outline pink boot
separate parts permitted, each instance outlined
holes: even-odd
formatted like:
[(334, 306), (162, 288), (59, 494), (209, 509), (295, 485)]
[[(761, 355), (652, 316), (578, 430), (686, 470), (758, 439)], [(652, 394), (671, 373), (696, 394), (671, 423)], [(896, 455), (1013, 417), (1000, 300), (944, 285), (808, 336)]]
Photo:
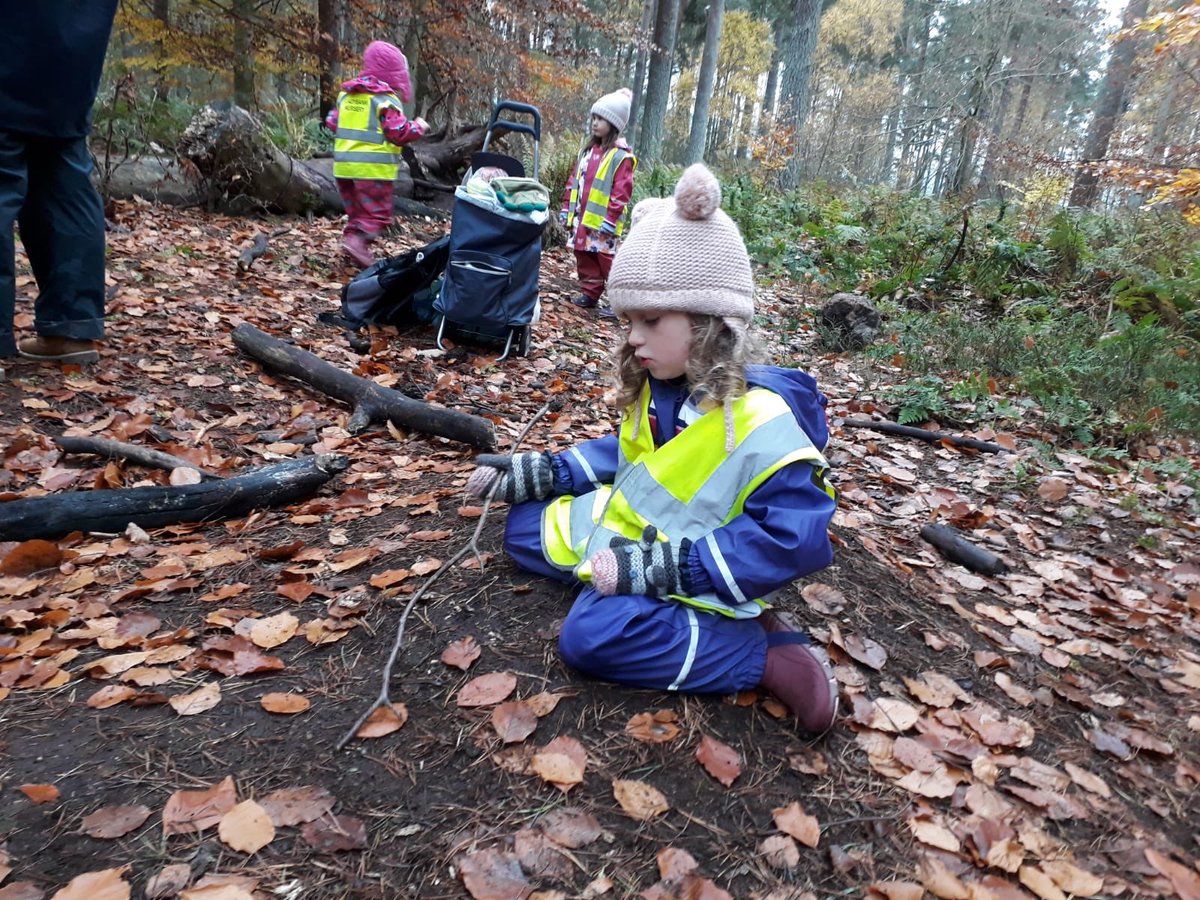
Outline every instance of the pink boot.
[(824, 650), (811, 644), (810, 640), (785, 614), (766, 612), (759, 619), (767, 635), (767, 658), (761, 685), (772, 692), (796, 717), (801, 729), (814, 737), (819, 737), (832, 727), (838, 711), (838, 686)]
[(365, 269), (372, 265), (375, 260), (367, 241), (361, 234), (352, 233), (344, 236), (343, 247), (344, 252), (359, 266)]

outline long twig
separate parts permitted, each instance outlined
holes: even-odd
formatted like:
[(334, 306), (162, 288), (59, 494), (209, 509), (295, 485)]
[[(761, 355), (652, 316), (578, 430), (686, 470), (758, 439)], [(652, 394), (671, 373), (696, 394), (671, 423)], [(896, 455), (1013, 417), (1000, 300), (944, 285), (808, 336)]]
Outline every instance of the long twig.
[[(486, 495), (480, 517), (470, 540), (441, 567), (429, 577), (410, 599), (402, 614), (389, 656), (383, 670), (380, 691), (372, 704), (357, 720), (335, 746), (335, 752), (344, 748), (370, 716), (378, 709), (391, 704), (389, 688), (393, 669), (402, 647), (407, 619), (417, 603), (442, 574), (449, 570), (470, 551), (474, 552), (482, 570), (483, 562), (477, 546), (477, 542), (486, 521), (492, 497), (500, 482), (498, 477)], [(547, 402), (525, 426), (514, 442), (511, 452), (515, 453), (531, 429), (550, 408)]]
[(943, 442), (984, 452), (996, 454), (1009, 452), (1007, 448), (994, 443), (947, 433), (927, 430), (885, 421), (858, 419), (844, 419), (839, 423), (844, 427), (872, 429), (884, 433), (913, 438), (930, 442)]

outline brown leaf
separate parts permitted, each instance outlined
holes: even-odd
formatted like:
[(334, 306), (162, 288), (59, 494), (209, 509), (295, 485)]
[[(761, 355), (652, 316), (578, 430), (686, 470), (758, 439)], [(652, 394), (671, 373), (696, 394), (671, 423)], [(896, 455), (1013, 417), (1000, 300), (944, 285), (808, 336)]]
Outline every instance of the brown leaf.
[(236, 793), (232, 776), (227, 776), (221, 782), (205, 790), (181, 790), (174, 793), (168, 798), (162, 813), (164, 835), (195, 833), (216, 825), (228, 810), (236, 804)]
[(475, 900), (523, 900), (532, 894), (532, 888), (527, 881), (517, 859), (513, 854), (494, 849), (485, 849), (466, 854), (458, 858), (458, 869), (466, 889)]
[(1057, 502), (1064, 499), (1068, 495), (1070, 487), (1067, 482), (1058, 478), (1048, 477), (1040, 480), (1038, 485), (1037, 492), (1043, 499), (1049, 502)]
[(448, 645), (441, 655), (441, 660), (444, 664), (458, 668), (465, 672), (471, 664), (481, 656), (482, 651), (476, 639), (468, 635)]
[(852, 700), (854, 707), (854, 720), (866, 726), (876, 730), (893, 733), (901, 733), (912, 728), (920, 718), (919, 712), (911, 705), (899, 699), (888, 697), (881, 697), (871, 701), (866, 698), (856, 695)]
[(575, 738), (568, 736), (558, 736), (533, 756), (530, 762), (530, 767), (533, 772), (564, 792), (582, 781), (587, 761), (587, 754), (584, 748)]
[(501, 703), (494, 708), (491, 719), (493, 726), (503, 743), (516, 743), (524, 740), (537, 729), (538, 716), (525, 700)]
[(883, 897), (887, 900), (920, 900), (924, 895), (924, 889), (920, 884), (904, 881), (890, 881), (888, 882), (875, 882), (870, 885), (870, 891)]
[(871, 638), (854, 634), (844, 636), (843, 647), (853, 659), (878, 671), (882, 669), (888, 660), (888, 655), (885, 649)]
[(1036, 866), (1026, 865), (1020, 865), (1018, 873), (1018, 877), (1021, 883), (1035, 895), (1043, 900), (1067, 900), (1066, 896), (1053, 882), (1049, 875)]
[(954, 680), (941, 673), (930, 670), (920, 673), (917, 679), (904, 677), (904, 683), (915, 698), (926, 705), (942, 708), (952, 706), (956, 700), (968, 701), (968, 696)]
[[(1065, 894), (1081, 897), (1090, 897), (1099, 894), (1104, 885), (1103, 879), (1078, 867), (1063, 858), (1056, 860), (1044, 860), (1039, 865)], [(1196, 886), (1200, 888), (1200, 875), (1196, 875)], [(1181, 896), (1185, 893), (1177, 888)]]
[(367, 834), (365, 824), (361, 819), (348, 816), (325, 816), (302, 825), (301, 834), (306, 843), (315, 850), (328, 853), (364, 849), (367, 845)]
[(559, 845), (572, 849), (578, 849), (595, 841), (603, 832), (598, 822), (592, 814), (573, 807), (562, 807), (548, 813), (537, 821), (538, 827), (552, 840)]
[(218, 826), (218, 835), (221, 841), (232, 849), (243, 853), (254, 854), (271, 842), (275, 836), (275, 827), (265, 809), (253, 800), (246, 800), (233, 807), (222, 817)]
[(147, 806), (137, 805), (135, 806), (109, 806), (100, 808), (82, 819), (81, 826), (90, 837), (101, 839), (113, 839), (121, 837), (140, 827), (152, 812)]
[(413, 576), (413, 571), (406, 569), (398, 569), (396, 570), (387, 570), (372, 577), (369, 582), (372, 587), (382, 590), (400, 583)]
[(798, 865), (800, 858), (799, 851), (795, 841), (787, 835), (774, 835), (767, 838), (760, 843), (758, 850), (768, 865), (776, 869), (792, 869)]
[(440, 569), (442, 565), (442, 560), (435, 558), (424, 558), (412, 565), (411, 569), (414, 574), (420, 576), (427, 575)]
[[(664, 795), (652, 786), (641, 781), (617, 779), (613, 781), (613, 794), (624, 812), (635, 820), (645, 821), (667, 812), (671, 808)], [(663, 877), (669, 877), (664, 873)]]
[(812, 583), (804, 586), (800, 593), (810, 608), (824, 615), (837, 615), (845, 608), (846, 602), (843, 592), (832, 586), (819, 583)]
[(555, 844), (541, 832), (530, 828), (520, 828), (513, 837), (513, 849), (524, 871), (530, 875), (543, 879), (561, 882), (569, 881), (573, 871), (569, 860), (560, 847)]
[(295, 602), (302, 602), (308, 598), (315, 590), (315, 586), (306, 580), (301, 579), (283, 584), (276, 588), (276, 592), (286, 598)]
[(818, 820), (814, 817), (805, 813), (803, 808), (797, 800), (787, 806), (773, 809), (773, 817), (776, 827), (801, 843), (811, 848), (817, 847), (820, 836), (820, 828)]
[(1148, 862), (1171, 882), (1172, 887), (1183, 900), (1193, 900), (1200, 897), (1200, 873), (1175, 861), (1165, 854), (1151, 848), (1146, 848), (1144, 854)]
[(547, 715), (555, 709), (560, 700), (569, 695), (560, 693), (544, 692), (544, 691), (525, 699), (527, 703), (534, 712), (537, 717), (541, 718)]
[(180, 716), (189, 716), (199, 714), (215, 707), (221, 701), (221, 691), (218, 682), (211, 682), (192, 692), (174, 696), (169, 699), (170, 704)]
[(741, 773), (741, 756), (729, 746), (705, 734), (696, 751), (695, 756), (708, 773), (726, 787), (730, 787)]
[(145, 889), (146, 900), (161, 900), (177, 896), (191, 879), (191, 869), (189, 865), (180, 863), (166, 866), (148, 880)]
[(699, 864), (691, 854), (679, 848), (668, 847), (659, 851), (656, 855), (656, 860), (661, 878), (666, 880), (679, 879), (698, 870)]
[(680, 733), (680, 729), (675, 723), (678, 717), (674, 711), (663, 709), (653, 713), (645, 712), (634, 715), (626, 725), (625, 732), (636, 740), (648, 743), (666, 743), (676, 738)]
[(289, 612), (284, 612), (276, 615), (255, 620), (250, 630), (249, 638), (257, 646), (264, 649), (270, 649), (280, 645), (291, 639), (295, 634), (299, 625), (298, 618)]
[(261, 698), (260, 703), (263, 709), (269, 712), (277, 714), (293, 714), (305, 711), (311, 707), (311, 701), (298, 693), (272, 692), (266, 694)]
[(277, 790), (260, 799), (260, 804), (276, 827), (293, 826), (313, 821), (331, 811), (335, 803), (335, 799), (325, 788), (317, 786), (303, 786)]
[(59, 789), (55, 786), (51, 784), (25, 784), (17, 786), (17, 789), (23, 793), (34, 803), (39, 805), (57, 800), (60, 795)]
[(471, 708), (490, 705), (501, 702), (509, 696), (516, 687), (517, 680), (514, 674), (506, 671), (482, 675), (469, 682), (460, 690), (456, 703), (459, 708)]
[(63, 556), (62, 552), (56, 543), (46, 540), (37, 539), (21, 542), (6, 553), (0, 563), (0, 574), (15, 576), (27, 576), (42, 570), (56, 568), (62, 560)]
[(1088, 791), (1104, 798), (1109, 798), (1112, 794), (1111, 790), (1105, 781), (1093, 773), (1070, 762), (1065, 762), (1064, 767), (1073, 782)]
[(961, 842), (950, 829), (938, 822), (927, 819), (911, 818), (908, 822), (909, 827), (916, 838), (923, 843), (952, 853), (958, 853), (961, 849)]
[(131, 896), (131, 887), (122, 876), (128, 871), (129, 865), (86, 873), (75, 877), (66, 886), (55, 893), (52, 900), (128, 900)]
[(106, 685), (91, 695), (86, 702), (87, 707), (98, 709), (105, 709), (130, 699), (138, 693), (136, 689), (125, 685)]
[(382, 737), (399, 730), (407, 722), (408, 714), (406, 706), (402, 703), (393, 703), (389, 706), (380, 706), (372, 712), (355, 733), (355, 737), (366, 739)]

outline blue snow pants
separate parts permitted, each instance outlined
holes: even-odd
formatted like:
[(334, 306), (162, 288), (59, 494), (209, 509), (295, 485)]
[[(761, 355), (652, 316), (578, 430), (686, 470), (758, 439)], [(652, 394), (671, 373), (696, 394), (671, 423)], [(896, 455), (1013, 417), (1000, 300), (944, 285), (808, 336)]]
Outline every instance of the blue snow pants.
[[(767, 639), (757, 619), (736, 620), (719, 614), (708, 613), (677, 602), (636, 595), (603, 596), (587, 585), (575, 600), (561, 628), (558, 647), (564, 660), (575, 669), (605, 680), (642, 687), (696, 693), (730, 693), (753, 688), (760, 683), (766, 662)], [(504, 548), (521, 569), (569, 584), (575, 579), (547, 563), (541, 544), (541, 515), (548, 501), (535, 501), (513, 506), (508, 513)]]
[(90, 180), (92, 165), (84, 137), (60, 138), (41, 137), (0, 130), (0, 357), (16, 354), (13, 326), (16, 290), (14, 223), (19, 223), (22, 241), (39, 288), (35, 306), (35, 329), (38, 335), (89, 341), (103, 337), (105, 244), (104, 217), (101, 200)]

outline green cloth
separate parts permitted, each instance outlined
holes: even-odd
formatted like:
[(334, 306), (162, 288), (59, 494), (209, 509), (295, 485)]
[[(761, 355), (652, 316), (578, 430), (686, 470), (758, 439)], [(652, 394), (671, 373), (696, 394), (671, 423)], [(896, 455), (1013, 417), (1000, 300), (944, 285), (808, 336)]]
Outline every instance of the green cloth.
[(521, 212), (547, 211), (549, 205), (549, 190), (535, 179), (510, 177), (496, 177), (490, 182), (498, 202), (506, 209)]

